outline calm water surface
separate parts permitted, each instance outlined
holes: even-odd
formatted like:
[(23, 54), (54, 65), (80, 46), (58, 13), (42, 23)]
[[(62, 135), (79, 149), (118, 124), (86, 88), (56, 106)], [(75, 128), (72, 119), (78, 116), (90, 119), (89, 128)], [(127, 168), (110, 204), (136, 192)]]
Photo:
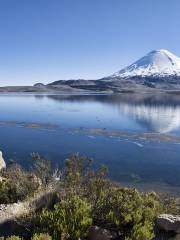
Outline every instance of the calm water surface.
[[(122, 183), (147, 189), (169, 190), (180, 194), (180, 96), (163, 95), (155, 96), (148, 95), (144, 96), (131, 94), (113, 95), (62, 95), (2, 94), (0, 97), (0, 149), (2, 150), (7, 161), (14, 159), (22, 164), (26, 167), (30, 165), (31, 161), (30, 153), (37, 152), (51, 160), (54, 166), (61, 165), (64, 159), (70, 154), (76, 152), (87, 155), (95, 159), (95, 165), (106, 164), (109, 168), (111, 178)], [(144, 133), (150, 134), (144, 138)], [(163, 138), (168, 135), (168, 140)]]

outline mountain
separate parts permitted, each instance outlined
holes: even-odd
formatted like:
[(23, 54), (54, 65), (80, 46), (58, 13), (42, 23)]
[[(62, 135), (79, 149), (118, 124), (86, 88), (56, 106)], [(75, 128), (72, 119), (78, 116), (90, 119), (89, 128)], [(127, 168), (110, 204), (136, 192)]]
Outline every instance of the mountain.
[(180, 58), (175, 55), (167, 50), (162, 49), (158, 50), (152, 51), (129, 66), (124, 68), (110, 76), (108, 77), (111, 78), (122, 78), (143, 77), (165, 77), (180, 76)]
[(180, 58), (176, 56), (167, 50), (161, 49), (159, 50), (152, 51), (129, 66), (107, 77), (101, 79), (93, 80), (85, 80), (81, 79), (75, 80), (61, 80), (50, 83), (47, 86), (48, 88), (55, 89), (61, 88), (67, 86), (73, 89), (92, 91), (96, 92), (100, 91), (107, 92), (138, 92), (157, 91), (161, 90), (166, 91), (180, 91)]

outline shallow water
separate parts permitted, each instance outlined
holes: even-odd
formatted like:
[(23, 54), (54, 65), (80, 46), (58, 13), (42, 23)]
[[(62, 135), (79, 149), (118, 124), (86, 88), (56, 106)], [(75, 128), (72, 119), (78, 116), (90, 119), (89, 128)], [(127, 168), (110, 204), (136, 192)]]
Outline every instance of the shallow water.
[(138, 186), (143, 189), (155, 189), (175, 192), (180, 194), (180, 96), (164, 95), (136, 95), (132, 94), (110, 95), (66, 95), (0, 94), (0, 148), (3, 152), (6, 160), (14, 159), (27, 167), (31, 165), (31, 160), (30, 153), (37, 152), (51, 160), (54, 166), (62, 165), (64, 159), (70, 154), (76, 152), (87, 155), (95, 159), (95, 165), (106, 164), (109, 168), (110, 176), (113, 180), (118, 181), (131, 186)]

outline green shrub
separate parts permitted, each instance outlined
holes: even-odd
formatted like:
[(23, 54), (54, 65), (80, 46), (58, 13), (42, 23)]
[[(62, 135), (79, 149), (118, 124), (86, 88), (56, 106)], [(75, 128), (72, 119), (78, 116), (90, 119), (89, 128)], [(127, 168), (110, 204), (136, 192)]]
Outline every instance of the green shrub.
[(40, 226), (41, 231), (48, 232), (53, 238), (54, 239), (61, 239), (65, 240), (66, 239), (77, 240), (81, 237), (85, 236), (87, 232), (88, 227), (92, 224), (91, 211), (91, 206), (84, 200), (76, 196), (73, 197), (69, 199), (63, 200), (60, 203), (56, 204), (53, 211), (49, 211), (47, 210), (43, 211), (39, 218)]
[(153, 227), (152, 223), (148, 222), (145, 222), (143, 225), (142, 223), (136, 224), (134, 225), (130, 233), (130, 236), (125, 238), (128, 240), (152, 240), (154, 238)]
[(32, 240), (52, 240), (51, 236), (48, 236), (50, 235), (43, 233), (39, 233), (41, 234), (34, 234), (32, 238)]
[(0, 204), (6, 204), (16, 202), (18, 201), (17, 191), (15, 185), (11, 183), (12, 182), (8, 180), (6, 181), (0, 182)]
[(101, 227), (120, 232), (127, 238), (134, 240), (139, 240), (144, 239), (148, 240), (152, 239), (154, 235), (153, 230), (153, 223), (156, 216), (162, 209), (159, 197), (154, 193), (141, 193), (135, 189), (121, 188), (120, 186), (116, 185), (107, 178), (107, 168), (103, 166), (96, 173), (92, 168), (92, 160), (85, 157), (80, 157), (76, 154), (70, 157), (66, 162), (65, 181), (65, 191), (67, 195), (67, 190), (71, 189), (71, 194), (75, 193), (82, 197), (85, 196), (88, 200), (92, 207), (92, 213), (93, 223)]
[(78, 193), (79, 195), (79, 190), (81, 189), (83, 184), (88, 181), (91, 174), (93, 174), (92, 165), (92, 159), (85, 156), (79, 156), (78, 154), (74, 154), (69, 157), (69, 158), (65, 160), (65, 166), (64, 173), (65, 171), (64, 178), (64, 186), (68, 192), (69, 190), (74, 193)]
[(0, 204), (4, 204), (13, 203), (18, 201), (22, 201), (28, 197), (34, 195), (34, 193), (38, 191), (40, 187), (42, 188), (46, 187), (49, 182), (51, 181), (52, 177), (51, 171), (50, 162), (42, 158), (37, 154), (33, 153), (32, 155), (33, 161), (34, 159), (33, 170), (31, 171), (27, 171), (25, 170), (19, 165), (16, 162), (12, 161), (10, 165), (1, 173), (3, 178), (3, 180), (0, 184)]
[(93, 210), (94, 221), (98, 225), (103, 225), (105, 228), (114, 229), (118, 232), (119, 231), (126, 236), (131, 236), (130, 239), (141, 240), (146, 233), (147, 237), (143, 239), (149, 240), (152, 239), (153, 233), (153, 222), (155, 217), (158, 212), (159, 208), (160, 208), (158, 199), (156, 194), (152, 193), (146, 194), (141, 193), (134, 189), (131, 189), (115, 187), (108, 191), (108, 189), (101, 194), (101, 197)]
[(9, 236), (11, 237), (7, 237), (6, 240), (21, 240), (23, 239), (18, 236)]
[(33, 167), (33, 172), (37, 178), (41, 181), (42, 184), (46, 186), (51, 181), (52, 177), (51, 166), (50, 161), (47, 160), (43, 158), (37, 153), (32, 153), (31, 155), (34, 162)]
[(24, 200), (27, 197), (34, 194), (34, 192), (38, 190), (39, 186), (39, 182), (37, 180), (36, 176), (32, 173), (28, 172), (21, 168), (22, 167), (15, 163), (12, 163), (3, 173), (4, 180), (0, 183), (0, 204), (6, 204)]

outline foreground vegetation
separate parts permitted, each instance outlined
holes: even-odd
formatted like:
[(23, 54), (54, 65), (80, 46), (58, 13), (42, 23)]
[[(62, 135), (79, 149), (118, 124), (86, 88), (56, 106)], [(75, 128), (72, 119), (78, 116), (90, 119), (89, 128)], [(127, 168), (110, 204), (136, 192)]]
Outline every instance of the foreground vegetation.
[(77, 154), (71, 156), (65, 160), (64, 169), (51, 170), (50, 164), (47, 160), (43, 159), (37, 154), (33, 154), (34, 164), (31, 171), (27, 171), (13, 161), (5, 171), (1, 172), (2, 179), (0, 183), (0, 204), (6, 204), (33, 199), (44, 192), (50, 191), (54, 193), (56, 197), (53, 200), (50, 205), (42, 208), (40, 207), (16, 220), (25, 228), (26, 232), (20, 232), (19, 237), (15, 236), (9, 237), (8, 240), (17, 240), (23, 237), (34, 240), (61, 240), (71, 240), (86, 239), (89, 227), (93, 225), (112, 231), (116, 235), (117, 239), (132, 240), (150, 240), (154, 238), (155, 230), (154, 222), (156, 217), (161, 213), (168, 213), (179, 214), (180, 210), (176, 199), (170, 197), (165, 195), (159, 195), (154, 192), (143, 193), (135, 189), (125, 188), (109, 180), (107, 176), (108, 172), (107, 168), (103, 166), (95, 172), (92, 166), (92, 160), (86, 157), (82, 157)]

